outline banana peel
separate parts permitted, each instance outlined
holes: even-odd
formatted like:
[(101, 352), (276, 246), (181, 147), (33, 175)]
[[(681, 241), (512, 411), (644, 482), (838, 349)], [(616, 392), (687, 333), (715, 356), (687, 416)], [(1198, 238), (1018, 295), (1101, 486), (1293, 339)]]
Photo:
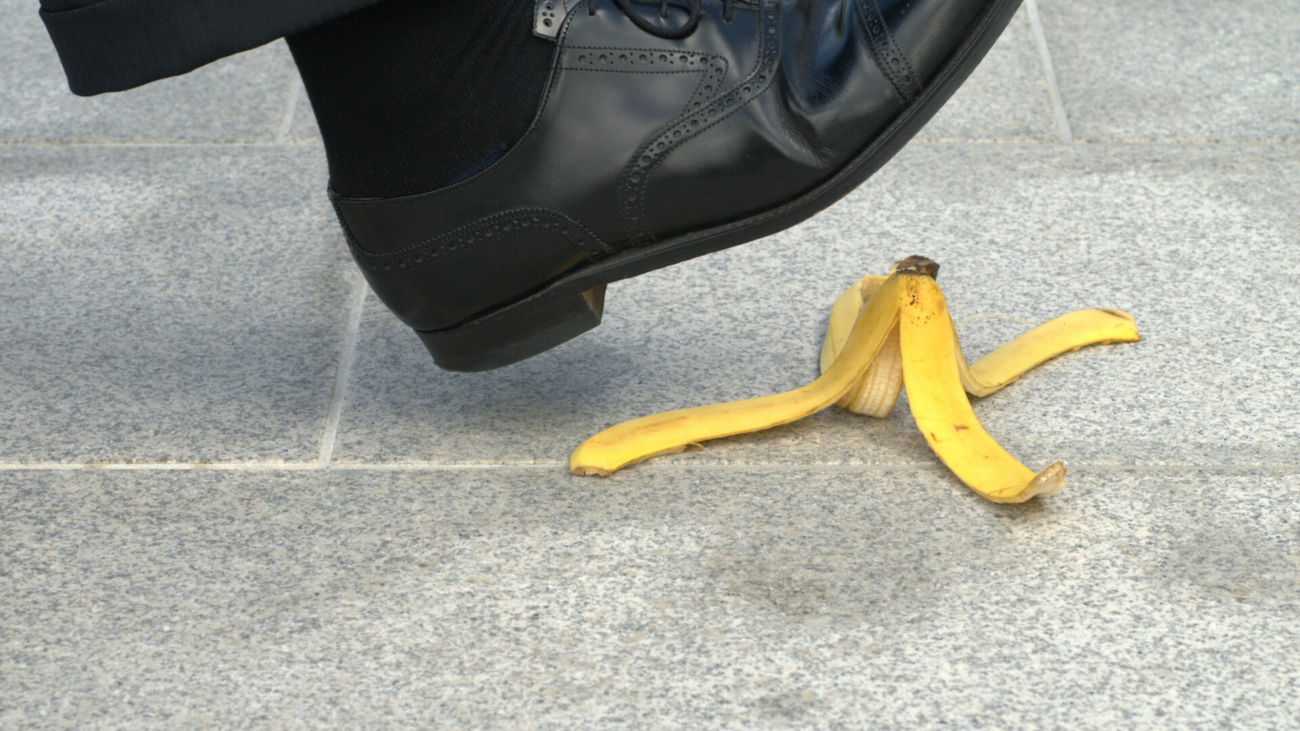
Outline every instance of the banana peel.
[(1049, 359), (1092, 344), (1140, 340), (1133, 316), (1118, 310), (1094, 309), (1073, 312), (1040, 325), (970, 365), (963, 356), (945, 298), (935, 279), (939, 266), (921, 256), (901, 260), (887, 277), (868, 276), (851, 285), (833, 305), (821, 356), (822, 375), (811, 384), (786, 393), (735, 402), (670, 411), (619, 424), (588, 439), (570, 456), (570, 471), (576, 475), (607, 476), (624, 467), (659, 455), (697, 448), (706, 440), (767, 429), (806, 417), (833, 404), (864, 415), (883, 418), (893, 410), (904, 388), (915, 420), (930, 447), (961, 481), (985, 498), (995, 502), (1023, 502), (1035, 496), (1055, 494), (1064, 488), (1065, 469), (1059, 461), (1037, 473), (1022, 465), (993, 439), (977, 420), (967, 396), (989, 396)]
[(852, 387), (874, 359), (898, 320), (898, 302), (902, 281), (896, 278), (884, 284), (877, 295), (863, 305), (842, 351), (825, 373), (811, 384), (785, 393), (722, 404), (677, 410), (640, 418), (611, 427), (590, 438), (573, 452), (570, 459), (570, 473), (583, 476), (607, 476), (626, 466), (658, 455), (679, 452), (706, 440), (763, 430), (798, 420), (828, 407)]

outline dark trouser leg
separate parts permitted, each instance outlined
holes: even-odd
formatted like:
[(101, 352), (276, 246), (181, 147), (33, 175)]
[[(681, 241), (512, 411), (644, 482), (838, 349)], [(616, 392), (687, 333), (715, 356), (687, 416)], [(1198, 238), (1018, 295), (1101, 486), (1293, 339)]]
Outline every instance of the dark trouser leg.
[(263, 45), (286, 35), (302, 31), (378, 2), (374, 0), (42, 0), (40, 13), (60, 57), (72, 92), (85, 96), (128, 89), (166, 77), (184, 74), (214, 60)]

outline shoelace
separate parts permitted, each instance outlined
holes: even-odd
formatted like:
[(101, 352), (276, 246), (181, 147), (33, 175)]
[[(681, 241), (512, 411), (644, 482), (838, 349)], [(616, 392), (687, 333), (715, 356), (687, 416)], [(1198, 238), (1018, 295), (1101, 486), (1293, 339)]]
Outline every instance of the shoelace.
[[(675, 28), (667, 28), (656, 25), (648, 21), (635, 10), (631, 0), (611, 0), (638, 28), (657, 37), (673, 40), (684, 38), (692, 34), (698, 26), (702, 16), (700, 0), (686, 0), (689, 16), (687, 22)], [(734, 0), (723, 0), (724, 18), (729, 23), (732, 19)], [(660, 18), (668, 19), (669, 0), (660, 0)], [(596, 15), (595, 0), (588, 0), (589, 15)]]

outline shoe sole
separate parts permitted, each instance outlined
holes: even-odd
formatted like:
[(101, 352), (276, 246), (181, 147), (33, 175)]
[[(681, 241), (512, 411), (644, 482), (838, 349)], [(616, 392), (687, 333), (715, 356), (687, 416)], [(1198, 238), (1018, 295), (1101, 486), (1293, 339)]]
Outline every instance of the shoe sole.
[(490, 370), (513, 364), (560, 345), (600, 324), (606, 285), (771, 235), (796, 225), (845, 197), (889, 161), (934, 115), (969, 76), (1007, 26), (1023, 0), (997, 0), (977, 23), (977, 30), (962, 45), (913, 104), (856, 158), (818, 187), (792, 201), (748, 218), (623, 252), (564, 275), (537, 292), (445, 331), (416, 331), (439, 367), (451, 371), (470, 372)]

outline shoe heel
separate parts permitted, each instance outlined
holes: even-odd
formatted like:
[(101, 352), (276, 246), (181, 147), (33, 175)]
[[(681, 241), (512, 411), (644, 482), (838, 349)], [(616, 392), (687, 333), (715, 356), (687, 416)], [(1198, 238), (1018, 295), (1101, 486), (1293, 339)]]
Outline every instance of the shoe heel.
[(439, 367), (449, 371), (472, 372), (496, 369), (531, 357), (565, 342), (599, 325), (603, 314), (605, 284), (571, 296), (530, 298), (454, 328), (438, 331), (416, 331)]

